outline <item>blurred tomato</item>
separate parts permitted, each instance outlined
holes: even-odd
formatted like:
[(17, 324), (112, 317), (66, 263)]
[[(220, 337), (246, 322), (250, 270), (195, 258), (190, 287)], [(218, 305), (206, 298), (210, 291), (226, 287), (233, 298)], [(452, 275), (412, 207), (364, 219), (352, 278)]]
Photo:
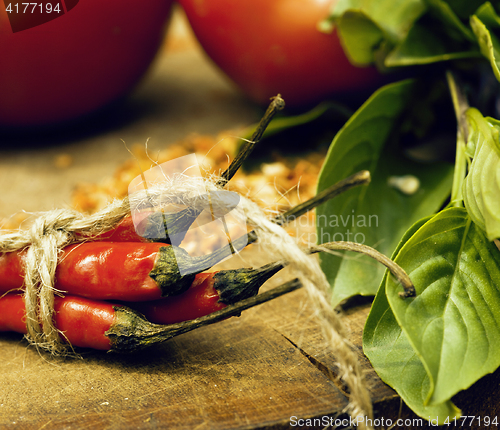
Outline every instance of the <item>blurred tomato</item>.
[(253, 100), (263, 104), (279, 92), (289, 106), (300, 106), (319, 101), (331, 95), (369, 88), (381, 79), (374, 68), (357, 68), (350, 64), (345, 55), (335, 32), (328, 34), (318, 31), (318, 24), (327, 17), (335, 0), (179, 0), (200, 43), (206, 52), (219, 67)]
[(154, 57), (163, 38), (165, 25), (168, 20), (172, 4), (172, 0), (70, 0), (58, 1), (42, 0), (38, 3), (29, 3), (29, 8), (25, 10), (22, 2), (6, 0), (5, 4), (0, 3), (0, 126), (9, 127), (48, 125), (81, 117), (111, 103), (131, 90), (144, 74)]

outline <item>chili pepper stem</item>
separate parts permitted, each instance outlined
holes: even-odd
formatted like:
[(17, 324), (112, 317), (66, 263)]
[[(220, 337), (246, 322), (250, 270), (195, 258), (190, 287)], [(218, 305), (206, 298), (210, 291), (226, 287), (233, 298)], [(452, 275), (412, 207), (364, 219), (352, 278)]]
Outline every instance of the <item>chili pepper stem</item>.
[(234, 175), (253, 150), (255, 146), (261, 139), (267, 127), (277, 112), (283, 109), (286, 104), (279, 93), (277, 96), (273, 97), (265, 113), (252, 136), (250, 140), (245, 142), (236, 157), (226, 170), (222, 174), (217, 184), (218, 186), (223, 187)]
[[(276, 224), (283, 225), (292, 221), (329, 200), (346, 191), (357, 186), (370, 184), (371, 178), (370, 171), (364, 170), (352, 175), (338, 182), (317, 194), (316, 196), (302, 203), (275, 217), (273, 220)], [(258, 240), (257, 234), (254, 230), (248, 233), (247, 242), (250, 244)]]
[(234, 270), (226, 270), (218, 272), (214, 275), (214, 288), (219, 294), (219, 302), (226, 304), (233, 304), (249, 297), (255, 296), (258, 292), (260, 287), (270, 278), (284, 267), (287, 264), (280, 262), (274, 262), (256, 269), (250, 268), (246, 268)]
[[(195, 210), (190, 207), (176, 213), (157, 213), (162, 219), (155, 219), (156, 224), (149, 222), (146, 228), (149, 237), (154, 241), (166, 242), (175, 245), (179, 245), (182, 240), (195, 219), (200, 215), (201, 211)], [(267, 127), (277, 112), (283, 109), (285, 105), (284, 101), (279, 94), (272, 98), (271, 102), (250, 140), (245, 142), (235, 158), (228, 167), (222, 174), (216, 185), (221, 188), (225, 186), (229, 180), (233, 177), (261, 139)], [(154, 231), (158, 232), (158, 239), (154, 239)], [(161, 228), (165, 230), (158, 231)]]
[(192, 320), (169, 325), (162, 325), (150, 323), (139, 313), (129, 308), (116, 306), (114, 308), (116, 315), (116, 321), (105, 334), (110, 338), (111, 346), (111, 352), (130, 353), (138, 351), (152, 345), (164, 342), (174, 337), (203, 326), (209, 325), (240, 314), (242, 311), (263, 303), (303, 287), (300, 281), (295, 279), (262, 294), (248, 298), (206, 316)]
[[(234, 303), (251, 295), (257, 294), (259, 288), (264, 282), (288, 264), (287, 262), (274, 262), (257, 269), (245, 269), (222, 271), (215, 275), (216, 283), (214, 286), (219, 292), (221, 299), (220, 301), (224, 303)], [(310, 254), (327, 251), (338, 250), (357, 252), (368, 256), (374, 259), (378, 262), (386, 266), (399, 283), (403, 286), (404, 292), (398, 294), (403, 298), (414, 297), (416, 294), (415, 288), (411, 280), (404, 270), (396, 263), (386, 256), (373, 248), (366, 245), (353, 242), (340, 241), (311, 246), (305, 251)]]
[[(240, 271), (222, 271), (216, 276), (220, 276), (221, 280), (220, 285), (221, 290), (217, 289), (219, 292), (224, 291), (227, 296), (227, 303), (233, 303), (237, 301), (235, 298), (230, 298), (229, 294), (248, 294), (252, 289), (256, 289), (254, 294), (257, 294), (258, 289), (262, 283), (288, 264), (287, 262), (274, 262), (262, 267), (259, 269), (243, 269), (247, 272), (237, 273)], [(306, 252), (310, 254), (327, 251), (338, 250), (356, 252), (369, 256), (387, 267), (391, 273), (402, 286), (405, 291), (399, 294), (402, 298), (414, 297), (416, 294), (415, 288), (411, 280), (404, 270), (399, 265), (383, 254), (369, 246), (353, 242), (341, 241), (314, 245), (309, 247)], [(253, 283), (253, 285), (247, 288), (244, 283)], [(236, 282), (241, 283), (241, 286), (236, 286)], [(256, 285), (260, 282), (259, 286)]]
[(340, 181), (320, 192), (314, 197), (290, 209), (284, 213), (277, 216), (274, 220), (277, 224), (282, 225), (287, 223), (304, 214), (312, 209), (317, 207), (340, 194), (345, 192), (350, 189), (362, 185), (370, 184), (371, 178), (370, 171), (364, 170), (356, 173)]
[[(152, 238), (152, 241), (170, 243), (174, 245), (179, 245), (195, 219), (200, 215), (200, 212), (191, 208), (188, 208), (176, 213), (153, 212), (144, 222), (144, 228), (143, 237)], [(179, 237), (179, 233), (182, 235)]]

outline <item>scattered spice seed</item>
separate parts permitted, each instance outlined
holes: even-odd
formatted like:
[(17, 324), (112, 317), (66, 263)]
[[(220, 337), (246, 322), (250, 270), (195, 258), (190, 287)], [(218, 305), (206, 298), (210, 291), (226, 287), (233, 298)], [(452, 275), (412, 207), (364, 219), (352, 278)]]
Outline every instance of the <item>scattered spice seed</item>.
[(70, 154), (64, 153), (62, 153), (57, 155), (54, 159), (54, 166), (60, 169), (65, 169), (69, 167), (73, 164), (73, 158)]

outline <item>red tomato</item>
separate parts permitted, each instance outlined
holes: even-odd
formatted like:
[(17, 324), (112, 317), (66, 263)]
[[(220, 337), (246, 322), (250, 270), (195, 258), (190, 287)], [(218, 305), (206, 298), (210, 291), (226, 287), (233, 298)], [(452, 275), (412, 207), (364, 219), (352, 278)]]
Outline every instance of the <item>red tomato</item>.
[[(7, 0), (0, 3), (0, 127), (48, 125), (81, 117), (111, 103), (131, 90), (144, 74), (154, 57), (163, 38), (165, 25), (170, 14), (172, 0), (88, 0), (40, 1), (34, 11), (39, 17), (32, 18), (32, 2), (27, 10), (23, 12), (25, 2)], [(53, 9), (49, 14), (47, 4)]]
[(327, 17), (335, 0), (179, 0), (200, 43), (210, 57), (250, 98), (259, 103), (268, 104), (269, 98), (280, 92), (288, 106), (299, 106), (319, 101), (333, 94), (368, 88), (381, 79), (374, 68), (357, 68), (350, 64), (345, 55), (335, 32), (326, 35), (317, 29), (318, 23)]

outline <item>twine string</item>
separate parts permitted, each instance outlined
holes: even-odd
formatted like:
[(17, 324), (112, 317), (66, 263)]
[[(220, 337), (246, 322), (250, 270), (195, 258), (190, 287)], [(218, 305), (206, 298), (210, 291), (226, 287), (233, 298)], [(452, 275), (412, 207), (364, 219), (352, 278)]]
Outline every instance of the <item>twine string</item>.
[(92, 215), (86, 216), (79, 212), (69, 209), (59, 209), (45, 212), (37, 213), (30, 228), (0, 235), (0, 254), (26, 250), (23, 260), (24, 268), (24, 296), (27, 333), (25, 337), (30, 343), (47, 350), (54, 355), (65, 355), (68, 350), (68, 345), (62, 341), (61, 333), (56, 329), (53, 321), (54, 305), (54, 295), (64, 293), (55, 289), (55, 275), (60, 252), (65, 247), (72, 243), (83, 242), (98, 234), (113, 228), (126, 216), (130, 213), (128, 199), (115, 201), (101, 211)]

